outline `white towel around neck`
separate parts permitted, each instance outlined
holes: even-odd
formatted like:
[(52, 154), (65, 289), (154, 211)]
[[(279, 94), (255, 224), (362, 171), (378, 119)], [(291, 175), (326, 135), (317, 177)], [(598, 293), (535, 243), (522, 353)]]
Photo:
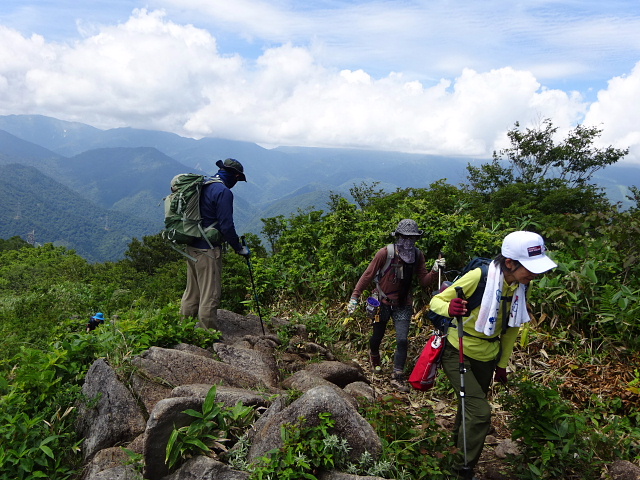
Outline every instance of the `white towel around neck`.
[[(475, 330), (488, 336), (494, 336), (499, 311), (501, 304), (500, 299), (502, 295), (502, 288), (504, 281), (504, 276), (501, 270), (495, 266), (495, 262), (491, 262), (488, 271), (486, 285), (477, 319), (475, 325)], [(520, 283), (514, 293), (509, 314), (508, 323), (508, 327), (518, 327), (525, 323), (529, 322), (530, 318), (526, 306), (526, 286)]]

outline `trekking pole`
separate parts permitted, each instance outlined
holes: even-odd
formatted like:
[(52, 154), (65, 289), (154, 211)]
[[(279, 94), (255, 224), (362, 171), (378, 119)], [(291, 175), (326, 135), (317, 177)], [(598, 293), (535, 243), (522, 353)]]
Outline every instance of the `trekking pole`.
[[(459, 344), (459, 360), (460, 382), (460, 393), (462, 429), (463, 444), (464, 464), (462, 470), (463, 474), (463, 478), (470, 478), (471, 469), (468, 465), (467, 450), (466, 422), (465, 395), (465, 390), (464, 375), (466, 371), (464, 359), (463, 344), (464, 331), (463, 330), (463, 316), (457, 316)], [(457, 298), (466, 299), (464, 292), (462, 287), (455, 287)]]
[[(254, 299), (256, 306), (261, 325), (262, 330), (262, 334), (265, 335), (265, 331), (264, 324), (261, 313), (260, 308), (260, 304), (258, 298), (257, 291), (254, 279), (252, 267), (250, 257), (246, 255), (246, 259), (249, 271), (254, 295)], [(240, 236), (242, 245), (246, 247), (246, 241), (245, 236)]]

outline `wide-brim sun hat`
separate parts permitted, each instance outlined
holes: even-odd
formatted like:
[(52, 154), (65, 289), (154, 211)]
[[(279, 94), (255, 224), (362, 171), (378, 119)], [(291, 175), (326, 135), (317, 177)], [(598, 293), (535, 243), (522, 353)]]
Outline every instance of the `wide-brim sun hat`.
[(244, 173), (244, 169), (241, 163), (235, 159), (231, 158), (228, 158), (224, 160), (217, 160), (216, 164), (219, 168), (232, 171), (238, 175), (238, 181), (246, 181), (246, 177)]
[(90, 318), (97, 320), (104, 320), (104, 314), (100, 312), (96, 313), (93, 317)]
[(419, 229), (417, 224), (414, 220), (410, 219), (402, 219), (398, 224), (396, 230), (391, 234), (395, 236), (399, 235), (420, 237), (423, 235), (423, 231)]
[(509, 234), (504, 238), (501, 250), (502, 255), (507, 258), (517, 261), (528, 270), (535, 274), (540, 274), (557, 267), (556, 263), (546, 255), (546, 249), (544, 241), (540, 235), (534, 232), (524, 231), (517, 231)]

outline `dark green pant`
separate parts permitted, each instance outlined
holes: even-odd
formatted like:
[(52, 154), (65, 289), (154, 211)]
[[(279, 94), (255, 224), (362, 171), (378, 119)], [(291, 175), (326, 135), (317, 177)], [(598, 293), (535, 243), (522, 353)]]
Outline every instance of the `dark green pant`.
[[(465, 409), (467, 465), (473, 468), (477, 463), (483, 450), (485, 438), (489, 431), (491, 424), (491, 408), (487, 399), (487, 394), (492, 381), (497, 360), (487, 362), (483, 362), (471, 359), (465, 356), (464, 361), (466, 370), (464, 374), (465, 396)], [(464, 449), (464, 438), (462, 430), (462, 403), (460, 395), (461, 377), (459, 365), (459, 350), (447, 343), (442, 360), (442, 367), (456, 392), (458, 399), (458, 410), (455, 423), (453, 439), (455, 444), (463, 455)]]

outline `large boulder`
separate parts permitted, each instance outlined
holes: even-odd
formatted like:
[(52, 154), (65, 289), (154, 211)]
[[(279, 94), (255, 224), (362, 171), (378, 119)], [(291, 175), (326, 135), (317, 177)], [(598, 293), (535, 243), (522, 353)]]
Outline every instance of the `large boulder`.
[(264, 351), (245, 348), (241, 348), (221, 343), (215, 343), (212, 348), (222, 362), (232, 365), (252, 373), (263, 381), (268, 387), (276, 387), (279, 379), (278, 369), (275, 358), (272, 352), (268, 353)]
[(352, 404), (354, 407), (357, 406), (357, 402), (355, 398), (347, 393), (337, 385), (329, 381), (306, 370), (301, 370), (290, 376), (282, 382), (282, 386), (287, 389), (305, 392), (320, 386), (326, 386), (335, 390), (337, 394), (341, 396), (346, 401)]
[(370, 424), (358, 413), (356, 409), (332, 388), (327, 386), (319, 386), (308, 391), (290, 405), (277, 413), (269, 416), (268, 420), (254, 424), (255, 431), (252, 444), (249, 450), (248, 460), (253, 461), (262, 456), (271, 450), (282, 446), (281, 427), (285, 424), (296, 424), (301, 416), (306, 419), (305, 426), (312, 427), (320, 424), (319, 413), (330, 412), (335, 422), (334, 433), (346, 440), (351, 448), (349, 458), (356, 463), (365, 451), (369, 452), (374, 458), (379, 458), (382, 448), (380, 439)]
[(122, 448), (118, 447), (111, 447), (99, 451), (85, 467), (83, 475), (83, 480), (95, 480), (118, 479), (127, 480), (142, 479), (142, 475), (137, 473), (132, 466), (127, 465), (129, 458)]
[(183, 412), (188, 409), (201, 410), (205, 399), (198, 397), (177, 397), (160, 400), (155, 406), (149, 418), (145, 432), (144, 447), (145, 478), (151, 480), (158, 480), (169, 474), (169, 469), (165, 462), (167, 445), (173, 430), (191, 424), (194, 418)]
[(611, 478), (614, 480), (640, 480), (640, 468), (636, 465), (629, 461), (623, 460), (616, 460), (612, 465), (610, 469)]
[(145, 430), (146, 422), (142, 412), (131, 392), (119, 379), (116, 373), (104, 359), (98, 359), (92, 365), (87, 373), (82, 392), (87, 400), (79, 405), (79, 411), (77, 427), (78, 432), (84, 437), (83, 447), (83, 455), (86, 460), (90, 460), (99, 450), (116, 445), (129, 442)]
[(337, 361), (323, 361), (318, 363), (310, 363), (305, 369), (313, 374), (321, 377), (328, 381), (337, 385), (342, 388), (351, 383), (358, 381), (368, 383), (368, 380), (360, 366), (350, 365)]
[(357, 400), (359, 405), (365, 405), (374, 402), (376, 398), (376, 393), (374, 388), (370, 384), (363, 382), (353, 382), (348, 385), (344, 388), (344, 392), (348, 394)]
[(205, 456), (197, 456), (190, 459), (172, 474), (162, 480), (248, 480), (250, 473), (234, 470), (225, 464)]
[(160, 399), (169, 397), (174, 386), (202, 383), (211, 384), (217, 384), (255, 390), (267, 389), (267, 385), (257, 376), (245, 369), (231, 365), (200, 355), (196, 355), (183, 351), (156, 347), (152, 347), (132, 360), (132, 364), (138, 369), (132, 380), (133, 385), (145, 404), (147, 411), (151, 411)]
[[(228, 407), (232, 407), (239, 402), (246, 406), (268, 407), (271, 401), (269, 400), (270, 394), (257, 392), (249, 390), (234, 387), (216, 386), (216, 402), (224, 403)], [(205, 399), (212, 385), (206, 384), (196, 384), (194, 385), (185, 385), (174, 388), (171, 393), (170, 397), (197, 397)]]
[[(248, 335), (252, 335), (256, 336), (270, 333), (266, 322), (258, 316), (252, 315), (242, 315), (223, 309), (218, 309), (218, 321), (217, 319), (218, 328), (221, 332), (223, 341), (228, 344), (232, 344), (243, 337)], [(264, 332), (261, 330), (264, 326)]]

